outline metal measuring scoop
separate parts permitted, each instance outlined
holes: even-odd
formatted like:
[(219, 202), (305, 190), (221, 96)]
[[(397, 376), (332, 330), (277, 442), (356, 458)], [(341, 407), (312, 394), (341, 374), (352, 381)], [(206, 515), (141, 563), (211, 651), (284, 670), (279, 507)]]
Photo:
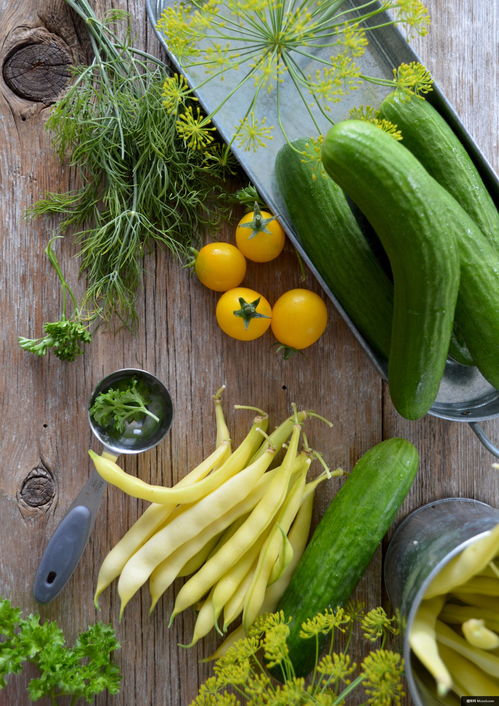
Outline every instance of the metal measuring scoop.
[[(85, 548), (93, 528), (106, 483), (93, 467), (89, 477), (53, 534), (45, 550), (35, 577), (33, 592), (35, 599), (41, 603), (47, 603), (58, 595), (74, 571)], [(93, 433), (104, 446), (104, 453), (115, 459), (121, 454), (137, 454), (151, 449), (161, 441), (171, 425), (173, 410), (171, 398), (165, 386), (152, 374), (139, 369), (125, 368), (114, 372), (102, 379), (96, 387), (90, 400), (89, 411), (97, 396), (124, 380), (136, 378), (147, 386), (149, 398), (148, 408), (160, 421), (146, 415), (142, 421), (133, 421), (127, 424), (124, 432), (118, 435), (101, 426), (88, 414), (89, 423)]]

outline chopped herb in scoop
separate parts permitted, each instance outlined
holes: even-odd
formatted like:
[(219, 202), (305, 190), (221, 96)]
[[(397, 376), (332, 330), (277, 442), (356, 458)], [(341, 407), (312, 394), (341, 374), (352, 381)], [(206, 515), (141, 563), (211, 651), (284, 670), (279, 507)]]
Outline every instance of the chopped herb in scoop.
[(148, 408), (150, 398), (147, 387), (144, 383), (134, 377), (127, 380), (123, 380), (104, 392), (99, 393), (90, 408), (89, 412), (92, 419), (102, 427), (121, 433), (125, 431), (127, 423), (143, 420), (146, 415), (159, 422), (159, 418)]

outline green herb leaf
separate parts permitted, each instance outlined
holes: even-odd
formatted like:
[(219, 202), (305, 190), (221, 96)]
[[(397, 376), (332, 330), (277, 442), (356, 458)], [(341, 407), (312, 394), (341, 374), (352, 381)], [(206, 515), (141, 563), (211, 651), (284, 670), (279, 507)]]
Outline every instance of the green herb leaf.
[(112, 653), (120, 647), (112, 626), (98, 622), (90, 626), (79, 635), (73, 647), (66, 646), (63, 632), (55, 621), (40, 622), (39, 614), (31, 614), (23, 618), (19, 609), (13, 607), (8, 599), (0, 599), (0, 689), (6, 687), (6, 676), (21, 671), (25, 662), (30, 662), (38, 668), (39, 676), (30, 679), (27, 688), (29, 696), (33, 702), (48, 696), (55, 705), (58, 699), (67, 696), (72, 697), (71, 703), (76, 703), (78, 699), (83, 699), (92, 704), (94, 696), (105, 690), (115, 694), (119, 691), (121, 680), (120, 670), (111, 660)]
[(123, 433), (128, 422), (143, 420), (145, 415), (149, 416), (159, 423), (159, 418), (146, 407), (150, 401), (146, 386), (140, 383), (135, 376), (128, 382), (126, 381), (99, 394), (90, 408), (90, 415), (96, 423), (103, 427), (113, 430), (118, 433)]

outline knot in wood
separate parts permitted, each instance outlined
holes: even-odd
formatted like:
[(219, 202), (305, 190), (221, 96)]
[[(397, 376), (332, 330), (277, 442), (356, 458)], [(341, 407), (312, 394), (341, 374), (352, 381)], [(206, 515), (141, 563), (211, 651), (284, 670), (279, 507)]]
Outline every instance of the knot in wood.
[(22, 98), (47, 104), (54, 102), (70, 79), (70, 67), (72, 60), (71, 55), (58, 44), (49, 42), (32, 42), (16, 46), (10, 51), (3, 64), (3, 76), (6, 83), (12, 91)]
[(55, 495), (55, 489), (53, 477), (47, 469), (42, 466), (37, 466), (31, 470), (24, 480), (20, 491), (20, 495), (23, 502), (30, 507), (38, 507), (46, 505), (52, 501)]

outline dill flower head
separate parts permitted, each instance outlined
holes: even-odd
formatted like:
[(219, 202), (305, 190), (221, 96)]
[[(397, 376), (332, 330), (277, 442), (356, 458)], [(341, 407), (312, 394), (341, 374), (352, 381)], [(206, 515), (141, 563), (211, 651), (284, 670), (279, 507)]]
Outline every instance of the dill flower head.
[(320, 635), (326, 635), (332, 632), (336, 628), (343, 632), (345, 630), (345, 626), (351, 622), (351, 618), (346, 612), (344, 608), (340, 607), (334, 610), (328, 609), (308, 620), (303, 623), (299, 634), (301, 638), (306, 639)]
[(400, 654), (387, 650), (382, 649), (369, 653), (362, 663), (363, 686), (368, 699), (367, 703), (377, 706), (388, 706), (400, 704), (404, 695), (402, 679), (404, 667), (403, 660)]
[(349, 111), (349, 118), (361, 120), (372, 123), (397, 140), (402, 140), (402, 134), (396, 125), (387, 119), (381, 117), (379, 111), (370, 106), (360, 106)]
[(397, 616), (388, 617), (385, 611), (382, 607), (376, 607), (368, 612), (361, 620), (361, 626), (364, 637), (368, 640), (373, 642), (380, 638), (384, 638), (390, 633), (395, 635), (399, 633), (400, 628)]
[(202, 149), (208, 145), (214, 140), (212, 134), (216, 129), (207, 118), (203, 116), (198, 105), (194, 111), (193, 105), (188, 105), (178, 117), (176, 123), (177, 133), (189, 147), (196, 150)]
[[(422, 34), (427, 32), (429, 21), (428, 12), (420, 0), (386, 0), (380, 3), (370, 0), (361, 5), (358, 12), (341, 0), (333, 3), (327, 0), (190, 0), (178, 0), (163, 11), (156, 26), (164, 35), (169, 48), (185, 71), (191, 75), (194, 93), (215, 80), (218, 105), (211, 109), (208, 121), (245, 88), (244, 96), (236, 104), (237, 123), (232, 126), (229, 148), (234, 142), (248, 151), (266, 147), (272, 127), (264, 123), (265, 112), (258, 110), (263, 94), (274, 93), (276, 118), (280, 129), (287, 141), (287, 116), (281, 101), (281, 87), (286, 87), (286, 106), (293, 93), (303, 105), (305, 118), (321, 135), (333, 122), (329, 114), (332, 106), (367, 81), (387, 85), (387, 80), (365, 76), (358, 61), (366, 52), (369, 33), (388, 24), (400, 24)], [(194, 113), (186, 113), (185, 118), (179, 119), (178, 128), (189, 145), (201, 148), (209, 141), (205, 124), (201, 126)], [(410, 89), (411, 78), (405, 70), (391, 80), (391, 85), (403, 85)], [(233, 72), (225, 95), (219, 90), (228, 72)], [(167, 91), (166, 106), (171, 109), (174, 91)], [(372, 20), (386, 10), (391, 11), (391, 18), (381, 17), (378, 23)], [(418, 92), (424, 92), (424, 81), (418, 80)]]

